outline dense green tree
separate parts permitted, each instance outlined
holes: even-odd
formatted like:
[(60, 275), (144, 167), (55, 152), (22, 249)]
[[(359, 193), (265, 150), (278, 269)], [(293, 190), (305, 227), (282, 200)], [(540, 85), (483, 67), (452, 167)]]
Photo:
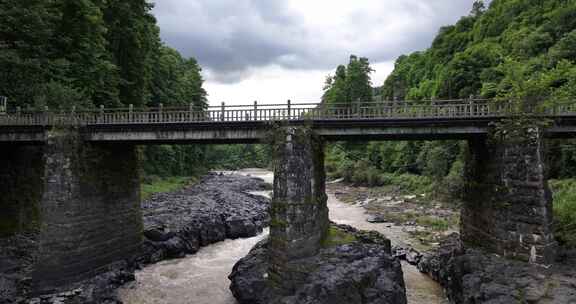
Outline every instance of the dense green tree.
[[(493, 0), (487, 9), (483, 1), (475, 1), (470, 14), (461, 18), (455, 25), (442, 26), (429, 49), (398, 57), (392, 72), (378, 91), (384, 100), (415, 100), (465, 98), (472, 96), (498, 99), (502, 102), (513, 102), (523, 108), (546, 106), (552, 104), (574, 104), (576, 93), (576, 0)], [(327, 150), (327, 169), (353, 180), (355, 175), (360, 180), (367, 181), (359, 171), (366, 171), (370, 168), (389, 174), (411, 173), (426, 175), (440, 182), (447, 180), (449, 192), (462, 193), (461, 181), (466, 145), (460, 142), (387, 142), (351, 145), (337, 144), (338, 150), (332, 147)], [(556, 155), (551, 162), (555, 177), (573, 177), (576, 155), (573, 144), (551, 143), (552, 154)], [(347, 76), (351, 73), (348, 66)]]
[[(44, 86), (51, 78), (58, 65), (53, 59), (55, 33), (58, 23), (61, 19), (62, 13), (57, 0), (48, 1), (40, 0), (8, 0), (0, 2), (0, 51), (0, 95), (8, 96), (11, 105), (27, 106), (33, 104), (35, 99), (39, 96)], [(61, 87), (68, 87), (69, 83), (57, 82)]]
[(53, 75), (63, 80), (68, 79), (74, 88), (81, 91), (86, 98), (93, 104), (104, 104), (108, 106), (119, 106), (117, 68), (111, 61), (111, 57), (106, 48), (107, 41), (105, 36), (108, 30), (104, 21), (101, 9), (93, 0), (63, 0), (60, 5), (61, 15), (55, 30), (54, 45), (55, 49), (52, 55), (57, 59), (58, 67), (63, 70), (61, 74), (57, 72)]
[(351, 55), (347, 70), (346, 80), (348, 95), (348, 99), (352, 102), (372, 102), (372, 86), (370, 74), (374, 71), (370, 66), (368, 59), (364, 57), (358, 58), (357, 56)]
[(199, 109), (203, 109), (207, 106), (206, 91), (202, 88), (203, 82), (201, 74), (201, 68), (194, 58), (187, 59), (183, 58), (177, 51), (164, 45), (155, 56), (152, 71), (152, 79), (150, 92), (151, 98), (149, 105), (156, 106), (162, 103), (168, 106), (181, 106), (193, 103)]
[[(198, 111), (206, 108), (206, 94), (199, 64), (192, 58), (184, 58), (175, 50), (162, 46), (156, 22), (150, 11), (153, 5), (144, 0), (0, 0), (0, 81), (0, 94), (9, 97), (9, 106), (31, 106), (69, 109), (73, 107), (88, 108), (100, 105), (115, 107), (132, 104), (138, 107), (159, 105), (182, 106), (192, 103)], [(145, 161), (144, 173), (159, 175), (190, 175), (200, 172), (209, 165), (205, 163), (207, 151), (205, 147), (189, 146), (156, 146), (142, 148), (142, 155)]]
[[(560, 67), (565, 70), (568, 64), (574, 64), (576, 44), (576, 2), (572, 0), (533, 1), (529, 0), (493, 0), (487, 10), (482, 1), (476, 1), (470, 14), (461, 18), (455, 25), (442, 27), (429, 49), (398, 58), (394, 70), (385, 82), (382, 91), (386, 99), (430, 99), (465, 98), (471, 95), (490, 98), (498, 96), (512, 98), (511, 94), (520, 94), (519, 99), (524, 97), (534, 99), (537, 94), (540, 103), (554, 102), (564, 95), (555, 93), (569, 91), (569, 81), (549, 81)], [(530, 88), (530, 94), (520, 90), (513, 90), (514, 83), (525, 84), (524, 88)], [(523, 72), (519, 73), (516, 68), (511, 68), (510, 61), (523, 68)]]
[(349, 101), (346, 81), (347, 79), (346, 67), (343, 64), (337, 67), (336, 72), (334, 76), (328, 76), (326, 82), (324, 89), (325, 92), (322, 99), (324, 102), (331, 103), (348, 104), (350, 100)]
[(355, 55), (351, 55), (350, 60), (347, 66), (341, 65), (337, 67), (336, 72), (334, 76), (328, 76), (326, 82), (324, 89), (323, 102), (328, 103), (348, 104), (349, 105), (361, 102), (368, 102), (372, 101), (373, 95), (373, 91), (370, 74), (373, 72), (368, 59), (363, 57), (359, 58)]
[(104, 19), (108, 27), (107, 36), (109, 52), (113, 55), (114, 62), (119, 69), (119, 74), (121, 79), (119, 87), (119, 98), (124, 105), (131, 104), (138, 106), (145, 105), (149, 100), (149, 87), (152, 75), (153, 59), (160, 47), (159, 30), (156, 25), (156, 21), (150, 12), (153, 6), (145, 0), (108, 0), (103, 2), (104, 6)]

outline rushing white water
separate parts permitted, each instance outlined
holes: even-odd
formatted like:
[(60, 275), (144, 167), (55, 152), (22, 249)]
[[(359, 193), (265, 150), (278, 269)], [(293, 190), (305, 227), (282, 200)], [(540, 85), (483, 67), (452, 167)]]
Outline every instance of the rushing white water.
[[(247, 239), (229, 240), (202, 248), (197, 254), (181, 259), (162, 262), (148, 267), (136, 273), (137, 281), (130, 284), (119, 291), (121, 300), (127, 304), (232, 304), (236, 303), (229, 290), (229, 281), (227, 277), (236, 261), (246, 255), (253, 246), (267, 235), (266, 231), (259, 236)], [(330, 211), (330, 219), (335, 222), (350, 225), (359, 229), (379, 231), (389, 237), (394, 244), (400, 244), (408, 238), (401, 228), (384, 224), (375, 224), (366, 222), (367, 216), (362, 207), (346, 204), (337, 200), (333, 193), (328, 192), (328, 204)], [(404, 277), (407, 288), (408, 304), (443, 304), (447, 302), (439, 285), (426, 276), (420, 273), (414, 266), (403, 264)], [(245, 169), (235, 173), (263, 178), (266, 182), (273, 183), (273, 172), (259, 169)], [(266, 195), (270, 192), (254, 192), (254, 194)]]
[(267, 230), (262, 235), (247, 239), (228, 240), (205, 247), (195, 254), (182, 259), (161, 262), (147, 267), (136, 273), (136, 281), (123, 288), (119, 292), (121, 300), (126, 304), (232, 304), (237, 303), (229, 290), (229, 282), (228, 277), (234, 264), (248, 253), (253, 246), (267, 235)]

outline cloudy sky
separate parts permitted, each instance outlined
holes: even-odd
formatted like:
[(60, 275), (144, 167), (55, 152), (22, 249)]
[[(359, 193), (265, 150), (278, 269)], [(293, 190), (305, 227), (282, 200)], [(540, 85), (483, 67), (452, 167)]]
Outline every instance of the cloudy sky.
[(205, 84), (211, 104), (218, 104), (223, 101), (236, 104), (246, 104), (256, 100), (262, 103), (278, 103), (290, 99), (296, 102), (319, 102), (325, 77), (332, 72), (338, 64), (346, 63), (351, 54), (368, 57), (376, 71), (372, 76), (374, 85), (381, 85), (388, 74), (392, 71), (394, 60), (400, 55), (428, 47), (440, 26), (451, 24), (470, 11), (473, 0), (156, 0), (154, 11), (161, 29), (161, 36), (166, 44), (179, 50), (183, 55), (197, 58), (204, 70)]

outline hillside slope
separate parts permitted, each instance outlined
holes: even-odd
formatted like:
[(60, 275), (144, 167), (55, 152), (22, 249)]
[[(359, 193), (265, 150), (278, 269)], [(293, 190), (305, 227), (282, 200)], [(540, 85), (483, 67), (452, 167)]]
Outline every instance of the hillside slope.
[(476, 1), (470, 14), (461, 18), (455, 25), (442, 27), (429, 49), (398, 57), (394, 70), (384, 83), (382, 95), (387, 99), (406, 99), (410, 100), (467, 98), (471, 96), (490, 98), (517, 98), (542, 102), (571, 102), (576, 93), (576, 0), (493, 0), (486, 10), (482, 1)]

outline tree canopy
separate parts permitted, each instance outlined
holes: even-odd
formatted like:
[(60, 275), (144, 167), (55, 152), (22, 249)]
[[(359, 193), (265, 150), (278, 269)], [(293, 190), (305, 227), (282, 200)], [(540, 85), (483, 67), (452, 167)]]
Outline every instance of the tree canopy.
[(341, 65), (337, 67), (336, 72), (334, 76), (328, 75), (324, 89), (324, 93), (322, 101), (326, 103), (352, 104), (358, 102), (371, 102), (373, 93), (370, 75), (373, 71), (370, 65), (368, 58), (351, 55), (350, 60), (347, 66)]
[(206, 93), (202, 88), (201, 68), (193, 58), (184, 58), (176, 51), (162, 44), (155, 18), (151, 13), (152, 5), (144, 0), (6, 0), (0, 3), (0, 95), (8, 96), (10, 105), (23, 107), (86, 108), (102, 105), (109, 107), (118, 107), (130, 104), (139, 107), (161, 104), (176, 105), (192, 103), (199, 108), (206, 107)]
[(478, 97), (507, 99), (512, 98), (527, 98), (526, 94), (542, 103), (547, 102), (570, 102), (574, 96), (576, 84), (576, 1), (572, 0), (493, 0), (487, 9), (483, 1), (477, 0), (474, 4), (470, 14), (461, 18), (455, 25), (442, 27), (428, 50), (401, 56), (396, 62), (394, 71), (386, 80), (382, 89), (384, 97), (388, 99), (406, 99), (410, 100), (466, 98), (472, 95)]

